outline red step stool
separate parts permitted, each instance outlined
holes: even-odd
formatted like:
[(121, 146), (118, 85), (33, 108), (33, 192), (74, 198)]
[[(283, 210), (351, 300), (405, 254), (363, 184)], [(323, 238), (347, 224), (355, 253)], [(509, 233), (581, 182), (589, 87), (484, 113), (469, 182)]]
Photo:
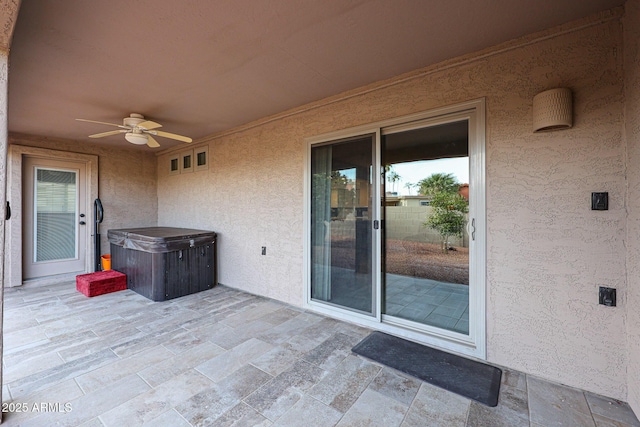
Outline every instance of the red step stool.
[(76, 275), (76, 289), (87, 297), (91, 297), (127, 289), (127, 284), (126, 275), (120, 272), (113, 270), (107, 270), (98, 272), (80, 275)]

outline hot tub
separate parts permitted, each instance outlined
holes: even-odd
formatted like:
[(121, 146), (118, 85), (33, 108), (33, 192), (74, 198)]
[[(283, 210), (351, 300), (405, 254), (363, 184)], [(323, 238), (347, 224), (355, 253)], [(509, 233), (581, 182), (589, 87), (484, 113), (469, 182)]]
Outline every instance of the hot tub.
[(126, 274), (128, 288), (154, 301), (162, 301), (191, 294), (212, 288), (217, 284), (217, 260), (216, 233), (211, 231), (166, 227), (150, 227), (146, 228), (116, 229), (107, 231), (110, 244), (112, 269)]

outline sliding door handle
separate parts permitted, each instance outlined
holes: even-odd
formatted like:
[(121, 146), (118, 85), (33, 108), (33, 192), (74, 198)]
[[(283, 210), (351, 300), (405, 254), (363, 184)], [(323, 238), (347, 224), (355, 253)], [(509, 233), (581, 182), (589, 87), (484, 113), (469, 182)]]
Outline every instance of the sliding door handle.
[(475, 222), (475, 218), (473, 218), (471, 224), (472, 231), (471, 232), (471, 237), (474, 242), (475, 240), (475, 235), (476, 231)]

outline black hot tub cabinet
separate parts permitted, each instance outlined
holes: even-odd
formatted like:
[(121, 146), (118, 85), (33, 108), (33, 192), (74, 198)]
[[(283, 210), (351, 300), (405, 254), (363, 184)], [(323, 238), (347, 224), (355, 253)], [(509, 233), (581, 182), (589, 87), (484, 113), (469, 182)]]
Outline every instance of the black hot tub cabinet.
[(162, 301), (179, 297), (209, 289), (217, 284), (217, 260), (216, 233), (211, 231), (165, 227), (150, 227), (146, 228), (116, 229), (107, 231), (110, 244), (112, 268), (126, 274), (128, 288), (154, 301)]

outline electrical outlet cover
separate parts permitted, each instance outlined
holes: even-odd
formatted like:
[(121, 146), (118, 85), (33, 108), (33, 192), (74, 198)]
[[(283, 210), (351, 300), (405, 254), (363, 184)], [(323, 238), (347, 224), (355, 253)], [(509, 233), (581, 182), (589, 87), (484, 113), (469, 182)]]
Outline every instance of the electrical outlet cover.
[(592, 203), (591, 210), (608, 210), (608, 192), (592, 192)]
[(599, 289), (599, 304), (607, 306), (616, 307), (616, 288), (602, 287), (602, 285)]

